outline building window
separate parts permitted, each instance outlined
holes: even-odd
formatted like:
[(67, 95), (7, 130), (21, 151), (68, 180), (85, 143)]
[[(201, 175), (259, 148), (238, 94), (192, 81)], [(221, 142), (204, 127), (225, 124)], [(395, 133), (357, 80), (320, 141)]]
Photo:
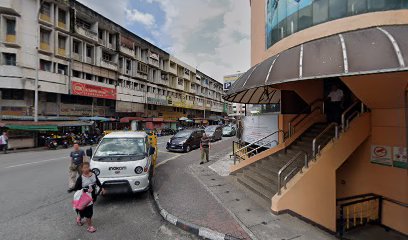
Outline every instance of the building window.
[(40, 9), (40, 14), (47, 16), (51, 16), (51, 4), (47, 2), (43, 2)]
[(113, 44), (113, 34), (110, 34), (109, 32), (109, 37), (108, 41), (109, 39), (109, 44)]
[(3, 53), (4, 65), (16, 66), (16, 54), (8, 53)]
[(102, 58), (104, 61), (111, 62), (112, 60), (112, 55), (108, 54), (110, 53), (103, 52), (102, 54)]
[(103, 40), (103, 30), (99, 29), (98, 32), (98, 38), (101, 40)]
[(47, 30), (43, 29), (41, 29), (40, 32), (40, 41), (42, 44), (46, 44), (49, 45), (50, 43), (50, 36), (51, 32)]
[(40, 59), (40, 70), (44, 71), (51, 72), (52, 64), (52, 62), (51, 61), (47, 61), (42, 59)]
[(85, 29), (89, 29), (87, 30), (91, 29), (91, 24), (81, 19), (77, 18), (76, 19), (76, 25)]
[(88, 80), (93, 80), (93, 75), (88, 73), (85, 73), (85, 79)]
[(81, 72), (74, 70), (73, 71), (73, 77), (80, 78), (81, 78)]
[(313, 24), (317, 24), (325, 22), (328, 20), (328, 0), (315, 0), (313, 3)]
[(87, 46), (86, 49), (86, 56), (89, 58), (93, 58), (93, 55), (92, 57), (93, 53), (93, 47), (91, 46)]
[(58, 35), (58, 48), (61, 49), (65, 50), (66, 48), (66, 37), (60, 35), (59, 37)]
[(16, 20), (14, 19), (6, 19), (6, 34), (9, 35), (16, 35)]
[(184, 86), (182, 85), (184, 85), (184, 83), (183, 79), (178, 79), (178, 85)]
[(61, 23), (66, 24), (66, 12), (64, 10), (60, 9), (58, 9), (58, 22)]
[(67, 75), (68, 71), (66, 70), (68, 70), (68, 66), (67, 65), (59, 64), (58, 65), (57, 72), (58, 74)]
[(55, 103), (57, 102), (57, 94), (55, 93), (47, 93), (46, 96), (46, 102), (50, 102)]
[(16, 89), (3, 89), (2, 92), (2, 99), (5, 100), (24, 100), (24, 90)]
[(74, 40), (73, 43), (73, 52), (77, 54), (80, 54), (80, 48), (81, 42)]
[(139, 62), (138, 63), (138, 72), (146, 75), (148, 74), (148, 66), (146, 64)]

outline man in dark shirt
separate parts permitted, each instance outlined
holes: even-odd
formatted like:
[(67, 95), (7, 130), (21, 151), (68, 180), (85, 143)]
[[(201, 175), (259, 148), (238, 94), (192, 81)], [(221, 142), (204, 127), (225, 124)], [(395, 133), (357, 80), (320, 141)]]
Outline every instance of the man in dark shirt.
[(200, 145), (201, 155), (201, 160), (200, 164), (204, 164), (204, 159), (206, 159), (206, 162), (209, 162), (209, 157), (210, 141), (211, 139), (205, 134), (207, 133), (203, 133), (203, 135), (201, 139)]
[(81, 175), (81, 165), (84, 161), (84, 159), (86, 156), (85, 151), (81, 150), (78, 144), (74, 144), (73, 148), (75, 149), (70, 153), (70, 157), (69, 176), (69, 187), (68, 191), (71, 191), (74, 187), (77, 177), (77, 176)]

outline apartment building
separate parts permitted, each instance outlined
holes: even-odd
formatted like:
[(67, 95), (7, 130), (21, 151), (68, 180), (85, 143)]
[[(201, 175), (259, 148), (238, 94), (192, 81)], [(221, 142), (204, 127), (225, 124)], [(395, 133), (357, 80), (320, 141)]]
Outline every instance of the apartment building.
[[(34, 91), (37, 86), (39, 93), (38, 115), (46, 117), (70, 117), (85, 116), (128, 117), (128, 116), (176, 120), (180, 117), (202, 117), (205, 111), (207, 116), (222, 114), (226, 110), (224, 106), (222, 84), (159, 48), (87, 7), (73, 0), (2, 0), (0, 4), (0, 50), (1, 54), (0, 69), (0, 114), (3, 119), (30, 119), (34, 114)], [(38, 86), (34, 83), (38, 76)]]

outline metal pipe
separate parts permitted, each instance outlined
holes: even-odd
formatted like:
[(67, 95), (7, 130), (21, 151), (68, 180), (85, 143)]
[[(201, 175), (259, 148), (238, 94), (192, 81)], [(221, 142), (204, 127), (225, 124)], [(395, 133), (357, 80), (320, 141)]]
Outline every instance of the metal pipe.
[(365, 111), (365, 106), (363, 102), (361, 102), (361, 113), (364, 113)]
[(312, 144), (312, 150), (313, 158), (317, 157), (316, 156), (316, 144), (317, 138), (314, 138)]
[(309, 167), (308, 162), (308, 155), (309, 154), (305, 153), (305, 159), (304, 157), (305, 163), (304, 165), (306, 169)]
[(336, 125), (335, 128), (335, 138), (338, 139), (339, 137), (339, 132), (338, 125)]
[(283, 132), (283, 130), (280, 130), (276, 131), (273, 133), (262, 138), (255, 141), (254, 142), (247, 145), (237, 150), (236, 152), (239, 152), (249, 147), (250, 146), (254, 145), (254, 144), (267, 138), (272, 136), (277, 133), (282, 132)]
[(357, 101), (355, 102), (342, 113), (341, 117), (341, 121), (342, 131), (344, 131), (345, 127), (345, 115), (356, 106), (359, 102), (360, 101)]
[(297, 170), (297, 167), (296, 167), (293, 169), (285, 176), (284, 181), (284, 188), (287, 189), (287, 180), (289, 177), (290, 176)]
[(302, 152), (300, 152), (297, 154), (279, 170), (278, 175), (278, 195), (282, 194), (281, 193), (281, 186), (282, 188), (281, 181), (281, 176), (283, 172), (284, 171), (295, 161), (296, 161), (299, 156), (301, 156)]
[(289, 137), (293, 136), (292, 135), (292, 131), (291, 128), (292, 130), (291, 125), (292, 125), (291, 120), (288, 124), (288, 129)]

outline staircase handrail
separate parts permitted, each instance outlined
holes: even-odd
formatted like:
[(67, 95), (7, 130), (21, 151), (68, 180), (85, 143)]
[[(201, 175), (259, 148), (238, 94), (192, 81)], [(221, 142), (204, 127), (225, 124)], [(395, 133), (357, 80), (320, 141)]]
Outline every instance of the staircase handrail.
[(283, 130), (280, 130), (276, 131), (266, 136), (256, 140), (256, 141), (253, 142), (248, 144), (241, 148), (233, 152), (234, 160), (234, 165), (236, 162), (236, 157), (237, 153), (241, 152), (242, 150), (246, 149), (251, 146), (255, 145), (257, 143), (274, 135), (280, 132), (281, 132), (285, 133), (284, 132)]
[(355, 111), (349, 115), (346, 120), (344, 131), (348, 129), (351, 121), (356, 117), (359, 117), (361, 113), (359, 112), (361, 111)]
[[(319, 139), (323, 136), (330, 130), (334, 128), (335, 130), (335, 139), (338, 139), (339, 135), (338, 134), (338, 124), (333, 122), (334, 123), (329, 124), (320, 134), (313, 139), (312, 146), (312, 150), (313, 158), (316, 158), (317, 153), (321, 152), (320, 151), (320, 145), (318, 150), (317, 147), (316, 149), (316, 144), (318, 139)], [(318, 151), (316, 152), (317, 149)]]
[[(319, 98), (319, 99), (314, 100), (308, 107), (301, 111), (302, 112), (298, 114), (291, 119), (288, 124), (288, 129), (289, 137), (291, 137), (293, 135), (294, 131), (294, 127), (298, 125), (300, 123), (310, 115), (316, 111), (318, 109), (322, 111), (320, 112), (324, 112), (324, 100)], [(313, 109), (314, 104), (321, 102), (322, 102), (323, 107), (319, 106)], [(303, 113), (310, 108), (313, 108), (310, 113), (307, 114)], [(302, 116), (303, 116), (300, 121), (298, 121), (294, 124), (295, 121)]]
[[(277, 195), (281, 195), (282, 181), (282, 173), (291, 165), (299, 159), (299, 157), (303, 155), (304, 153), (304, 167), (308, 168), (308, 156), (306, 152), (302, 151), (300, 151), (293, 157), (279, 170), (278, 175), (278, 183), (277, 187), (278, 191)], [(296, 169), (295, 167), (290, 173), (285, 176), (284, 181), (284, 185), (286, 189), (286, 183), (288, 178)], [(300, 172), (302, 172), (302, 168), (301, 167)]]
[(341, 125), (342, 131), (345, 131), (346, 123), (346, 118), (347, 112), (348, 114), (351, 110), (355, 109), (353, 108), (359, 104), (361, 104), (361, 112), (362, 114), (365, 110), (365, 107), (363, 102), (359, 101), (356, 101), (353, 103), (344, 111), (343, 112), (341, 116)]
[(264, 147), (270, 143), (275, 142), (277, 146), (279, 143), (277, 140), (273, 140), (271, 141), (266, 143), (260, 146), (259, 146), (256, 148), (246, 153), (249, 157), (249, 154), (263, 147)]

